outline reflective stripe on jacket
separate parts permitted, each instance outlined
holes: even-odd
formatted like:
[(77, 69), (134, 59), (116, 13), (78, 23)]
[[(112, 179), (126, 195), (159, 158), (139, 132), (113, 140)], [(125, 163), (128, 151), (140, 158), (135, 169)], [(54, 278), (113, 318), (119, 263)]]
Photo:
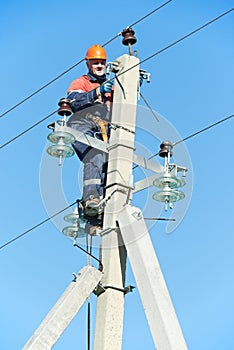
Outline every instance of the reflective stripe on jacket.
[(68, 94), (67, 98), (71, 100), (76, 100), (71, 103), (71, 107), (73, 112), (74, 113), (82, 109), (92, 106), (95, 102), (106, 103), (108, 106), (112, 100), (112, 93), (106, 93), (105, 96), (97, 96), (96, 88), (100, 86), (100, 84), (92, 74), (88, 73), (82, 76), (71, 83), (68, 89)]

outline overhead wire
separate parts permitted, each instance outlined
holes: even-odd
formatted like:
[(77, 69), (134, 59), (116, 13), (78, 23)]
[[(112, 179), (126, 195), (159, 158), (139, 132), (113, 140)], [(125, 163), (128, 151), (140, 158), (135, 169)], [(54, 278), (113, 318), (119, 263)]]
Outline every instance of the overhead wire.
[[(234, 114), (232, 114), (228, 116), (214, 123), (213, 123), (206, 127), (197, 131), (197, 132), (191, 134), (184, 138), (179, 140), (172, 144), (172, 148), (173, 147), (183, 142), (196, 136), (201, 133), (206, 131), (211, 128), (228, 120), (234, 117)], [(159, 155), (159, 152), (156, 153), (147, 158), (147, 160), (150, 160), (155, 157)], [(133, 170), (140, 166), (136, 164), (136, 165), (133, 166)]]
[[(40, 92), (84, 61), (84, 58), (62, 73), (37, 90), (2, 114), (1, 113), (0, 118), (1, 118)], [(227, 14), (234, 9), (232, 9), (219, 16), (193, 31), (153, 54), (145, 59), (144, 59), (138, 64), (141, 64), (145, 62), (175, 45), (209, 25)], [(77, 202), (74, 202), (68, 206), (44, 220), (39, 223), (6, 243), (0, 247), (1, 249), (12, 243), (47, 222), (67, 209), (73, 206)], [(204, 132), (211, 128), (228, 120), (233, 118), (234, 114), (231, 115), (220, 120), (174, 143), (173, 146), (175, 146)], [(1, 144), (0, 149), (1, 149), (17, 139), (22, 136), (29, 131), (49, 118), (57, 112), (57, 110), (48, 115), (19, 134), (2, 145)], [(91, 313), (91, 308), (90, 297), (88, 298), (87, 321), (87, 336), (88, 350), (90, 349), (91, 331), (90, 327)], [(138, 24), (142, 20), (149, 16), (173, 0), (170, 0), (151, 12), (140, 19), (128, 27)], [(101, 263), (100, 260), (91, 254), (91, 245), (90, 248), (90, 252), (88, 252), (88, 245), (86, 251), (83, 248), (76, 244), (74, 246), (82, 250), (89, 255)], [(115, 39), (121, 35), (121, 32), (114, 37), (101, 46), (105, 46)], [(125, 73), (129, 70), (134, 68), (135, 66), (129, 69), (121, 74)], [(145, 100), (142, 94), (141, 97)], [(147, 101), (144, 102), (148, 105)], [(147, 219), (151, 220), (152, 218)]]
[(233, 118), (234, 116), (234, 114), (230, 115), (210, 125), (194, 133), (180, 140), (179, 140), (172, 145), (173, 147), (177, 145), (182, 142), (187, 141), (187, 140), (192, 138), (198, 135), (199, 134), (204, 132), (211, 128), (228, 120), (229, 119)]
[[(232, 114), (222, 119), (217, 121), (217, 122), (211, 124), (206, 127), (199, 130), (198, 131), (191, 134), (173, 143), (172, 146), (174, 147), (179, 144), (200, 134), (224, 122), (234, 117), (234, 114)], [(159, 155), (159, 152), (155, 153), (157, 154), (154, 154), (148, 158), (147, 159), (149, 160)], [(137, 165), (132, 168), (134, 169), (139, 166)]]
[[(7, 110), (0, 115), (0, 119), (1, 118), (8, 114), (15, 109), (34, 96), (46, 88), (53, 83), (72, 70), (80, 64), (86, 59), (84, 58), (83, 58), (73, 65), (48, 82), (23, 99)], [(127, 28), (131, 27), (139, 23), (154, 13), (162, 8), (173, 0), (169, 0), (164, 3), (153, 10), (136, 21), (129, 25)], [(121, 32), (120, 32), (106, 42), (101, 45), (104, 47), (108, 45), (108, 44), (117, 38), (123, 33)]]
[[(74, 202), (68, 206), (44, 220), (34, 226), (11, 240), (5, 243), (4, 245), (0, 246), (0, 250), (10, 244), (27, 234), (42, 225), (72, 206), (76, 204), (78, 202)], [(192, 138), (211, 128), (228, 120), (234, 117), (234, 114), (232, 114), (228, 116), (214, 123), (213, 123), (206, 127), (180, 140), (179, 140), (172, 144), (173, 147), (179, 144), (180, 143)], [(100, 260), (95, 257), (91, 254), (91, 251), (89, 252), (76, 244), (73, 245), (75, 246), (82, 250), (100, 263)], [(160, 153), (156, 153), (148, 158), (149, 160), (158, 155)], [(134, 169), (139, 166), (137, 165), (132, 168)]]
[[(231, 12), (232, 10), (233, 12), (234, 8), (232, 8), (227, 11), (214, 18), (208, 22), (197, 28), (191, 32), (178, 39), (170, 44), (161, 49), (157, 51), (151, 55), (140, 61), (136, 64), (130, 67), (124, 71), (116, 75), (116, 77), (111, 79), (111, 80), (119, 77), (119, 76), (124, 74), (134, 68), (165, 51), (174, 46), (180, 42), (186, 39), (192, 35), (203, 29), (209, 25), (213, 23)], [(55, 111), (30, 127), (28, 129), (17, 135), (13, 138), (0, 146), (0, 149), (4, 148), (4, 147), (20, 137), (33, 128), (45, 120), (49, 118), (49, 116), (50, 116), (57, 112)], [(77, 101), (80, 99), (78, 98), (75, 100)]]
[[(229, 10), (210, 21), (181, 38), (177, 40), (173, 43), (162, 49), (158, 51), (154, 54), (150, 56), (142, 61), (140, 62), (144, 62), (169, 48), (173, 46), (177, 43), (180, 42), (185, 39), (189, 36), (195, 33), (210, 24), (227, 14), (231, 12), (234, 8), (233, 8)], [(217, 125), (222, 123), (227, 120), (233, 118), (234, 114), (232, 114), (196, 132), (174, 143), (173, 146), (175, 146), (180, 143), (185, 141)], [(8, 245), (12, 243), (16, 240), (20, 238), (51, 219), (60, 213), (76, 203), (75, 201), (74, 203), (51, 216), (51, 217), (44, 220), (30, 229), (24, 232), (13, 239), (4, 244), (5, 245), (0, 246), (0, 250), (1, 249)], [(0, 149), (22, 135), (23, 134), (45, 120), (49, 118), (49, 116), (54, 115), (55, 111), (35, 124), (31, 127), (15, 137), (15, 138), (9, 141), (0, 147)], [(156, 153), (148, 158), (148, 159), (152, 159), (154, 157), (158, 155), (158, 153)], [(134, 168), (138, 167), (138, 165), (137, 164)], [(134, 67), (130, 67), (130, 69), (134, 68), (135, 66)]]
[(35, 91), (22, 100), (17, 103), (6, 111), (0, 115), (0, 119), (1, 118), (8, 114), (15, 109), (34, 96), (50, 85), (57, 80), (74, 68), (84, 61), (84, 59), (81, 59), (81, 60), (56, 77), (44, 85), (40, 88)]
[(8, 245), (14, 242), (20, 238), (24, 236), (40, 226), (51, 220), (51, 219), (60, 214), (71, 207), (77, 203), (76, 201), (66, 207), (60, 210), (51, 216), (46, 219), (35, 225), (29, 229), (20, 234), (14, 238), (10, 240), (1, 246), (0, 245), (0, 249), (2, 249)]
[[(46, 219), (43, 220), (29, 229), (20, 234), (7, 242), (1, 246), (0, 245), (0, 250), (11, 244), (17, 240), (21, 238), (31, 232), (37, 228), (41, 226), (66, 210), (70, 208), (74, 205), (77, 204), (77, 201), (74, 202), (62, 209), (58, 211)], [(74, 241), (73, 246), (76, 247), (81, 250), (99, 263), (99, 270), (102, 271), (103, 271), (103, 266), (101, 260), (92, 254), (92, 250), (91, 245), (89, 251), (87, 247), (87, 250), (86, 250), (80, 246), (75, 242)]]
[(57, 110), (56, 110), (45, 117), (28, 128), (23, 131), (17, 135), (0, 146), (0, 150), (17, 139), (22, 136), (29, 131), (46, 120), (57, 112)]
[(144, 63), (149, 60), (163, 52), (174, 46), (180, 42), (186, 39), (199, 31), (203, 29), (209, 25), (220, 19), (234, 10), (234, 8), (232, 8), (227, 11), (214, 18), (208, 22), (197, 28), (168, 45), (152, 54), (146, 58), (140, 61), (136, 64), (132, 66), (117, 75), (119, 76), (126, 73), (127, 72), (143, 63)]
[(127, 27), (132, 27), (139, 23), (143, 20), (145, 19), (157, 11), (162, 8), (173, 0), (169, 0), (167, 1), (147, 14), (135, 22), (134, 22), (130, 25)]

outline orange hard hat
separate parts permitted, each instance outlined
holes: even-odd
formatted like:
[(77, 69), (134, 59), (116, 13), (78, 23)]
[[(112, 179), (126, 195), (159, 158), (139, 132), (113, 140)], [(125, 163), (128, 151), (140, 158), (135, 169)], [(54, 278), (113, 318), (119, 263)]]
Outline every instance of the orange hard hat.
[(106, 60), (106, 52), (102, 46), (96, 44), (92, 46), (87, 50), (85, 59), (87, 60), (92, 59), (101, 59)]

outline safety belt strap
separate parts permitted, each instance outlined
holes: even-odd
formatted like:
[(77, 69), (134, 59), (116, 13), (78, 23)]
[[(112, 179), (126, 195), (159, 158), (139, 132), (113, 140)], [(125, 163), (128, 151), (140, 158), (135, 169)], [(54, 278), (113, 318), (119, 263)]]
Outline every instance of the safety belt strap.
[(99, 126), (101, 130), (102, 134), (102, 138), (104, 142), (108, 142), (108, 136), (106, 130), (106, 126), (108, 123), (100, 119), (96, 119), (95, 121)]

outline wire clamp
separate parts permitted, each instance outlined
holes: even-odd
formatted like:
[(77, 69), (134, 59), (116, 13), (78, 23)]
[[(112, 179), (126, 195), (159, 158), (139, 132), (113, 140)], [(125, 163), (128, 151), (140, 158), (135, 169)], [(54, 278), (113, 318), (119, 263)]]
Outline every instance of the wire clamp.
[(135, 287), (131, 285), (127, 286), (124, 288), (114, 287), (116, 286), (105, 285), (105, 286), (100, 283), (99, 283), (95, 289), (94, 289), (93, 293), (98, 296), (99, 296), (104, 293), (107, 289), (110, 289), (122, 292), (125, 295), (133, 291)]
[(119, 72), (122, 67), (122, 66), (121, 62), (120, 62), (116, 60), (117, 61), (112, 62), (108, 62), (106, 65), (106, 74), (109, 75), (110, 75), (111, 72), (116, 74), (117, 73)]
[(110, 123), (110, 127), (115, 130), (117, 129), (121, 129), (130, 133), (135, 134), (135, 131), (134, 131), (130, 129), (115, 123)]

